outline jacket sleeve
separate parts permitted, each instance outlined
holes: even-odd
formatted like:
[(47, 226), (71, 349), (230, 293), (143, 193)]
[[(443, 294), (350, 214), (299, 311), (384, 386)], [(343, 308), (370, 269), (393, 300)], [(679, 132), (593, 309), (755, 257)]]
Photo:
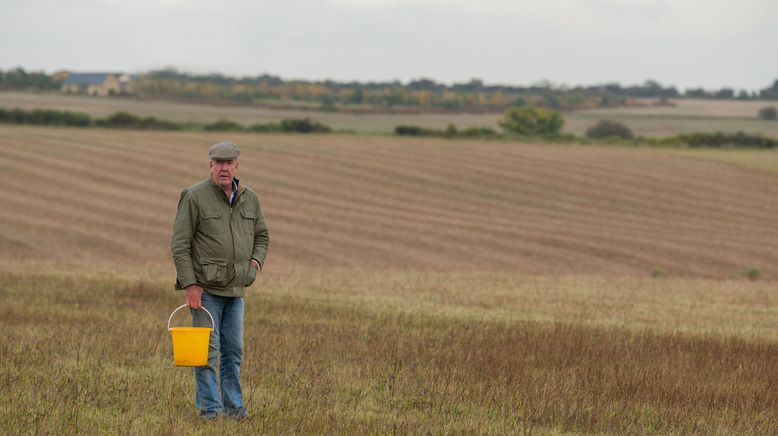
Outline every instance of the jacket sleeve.
[(171, 242), (171, 249), (177, 275), (175, 288), (179, 290), (184, 289), (188, 286), (193, 284), (197, 284), (193, 267), (192, 256), (192, 242), (198, 218), (198, 208), (194, 200), (188, 191), (184, 190), (180, 195)]
[(257, 217), (254, 228), (254, 241), (252, 255), (251, 257), (257, 261), (262, 269), (263, 267), (268, 253), (269, 239), (269, 230), (268, 225), (262, 213), (261, 207), (258, 197), (257, 199)]

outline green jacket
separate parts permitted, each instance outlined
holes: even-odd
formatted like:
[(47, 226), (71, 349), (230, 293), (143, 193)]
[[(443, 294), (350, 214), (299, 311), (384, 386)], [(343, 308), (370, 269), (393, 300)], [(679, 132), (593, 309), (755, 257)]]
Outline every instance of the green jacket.
[(222, 188), (209, 178), (183, 190), (180, 196), (171, 243), (171, 249), (177, 273), (176, 289), (180, 290), (196, 283), (207, 292), (218, 296), (239, 297), (244, 296), (244, 287), (250, 286), (255, 280), (257, 270), (249, 264), (252, 258), (262, 267), (266, 259), (269, 241), (268, 226), (262, 214), (259, 199), (253, 190), (239, 183), (237, 197), (231, 207)]

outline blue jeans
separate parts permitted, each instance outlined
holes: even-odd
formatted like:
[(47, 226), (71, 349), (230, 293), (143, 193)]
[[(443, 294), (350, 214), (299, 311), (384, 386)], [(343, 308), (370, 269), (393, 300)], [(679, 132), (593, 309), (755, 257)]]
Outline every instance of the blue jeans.
[[(243, 401), (240, 380), (240, 367), (242, 360), (244, 304), (244, 299), (237, 297), (222, 297), (202, 292), (202, 305), (212, 314), (214, 321), (214, 329), (211, 333), (210, 338), (207, 366), (194, 368), (196, 383), (196, 406), (204, 417), (214, 417), (222, 414), (239, 418), (247, 415)], [(193, 326), (211, 326), (211, 320), (203, 310), (192, 310)], [(219, 356), (219, 384), (217, 387), (216, 366), (218, 352)]]

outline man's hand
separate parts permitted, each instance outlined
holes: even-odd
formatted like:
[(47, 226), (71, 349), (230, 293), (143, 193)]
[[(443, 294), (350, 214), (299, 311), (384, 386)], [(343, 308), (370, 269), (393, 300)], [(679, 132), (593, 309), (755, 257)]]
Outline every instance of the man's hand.
[(255, 269), (260, 270), (260, 266), (258, 262), (254, 259), (251, 259), (251, 264)]
[(186, 294), (187, 304), (190, 308), (197, 309), (202, 308), (202, 294), (203, 290), (201, 286), (195, 285), (190, 285), (186, 287)]

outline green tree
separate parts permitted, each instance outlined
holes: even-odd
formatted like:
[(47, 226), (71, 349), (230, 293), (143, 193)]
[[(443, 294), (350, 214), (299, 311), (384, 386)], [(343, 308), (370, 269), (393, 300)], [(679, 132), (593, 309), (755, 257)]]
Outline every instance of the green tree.
[(625, 139), (630, 139), (634, 137), (633, 132), (625, 125), (618, 122), (605, 120), (601, 120), (595, 125), (586, 130), (586, 136), (593, 139), (613, 137), (617, 137)]
[(535, 136), (552, 137), (559, 134), (564, 124), (564, 120), (560, 113), (556, 111), (543, 108), (524, 107), (520, 108), (512, 108), (507, 110), (504, 117), (498, 124), (507, 132), (518, 134), (524, 136)]

